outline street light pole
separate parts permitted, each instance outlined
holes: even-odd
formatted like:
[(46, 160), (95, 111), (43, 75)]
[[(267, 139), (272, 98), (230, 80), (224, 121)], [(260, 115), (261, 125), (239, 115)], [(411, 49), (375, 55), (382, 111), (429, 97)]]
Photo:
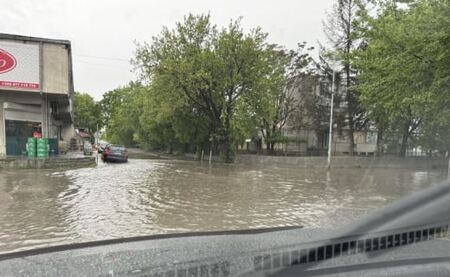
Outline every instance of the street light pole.
[(332, 136), (333, 118), (334, 98), (334, 91), (335, 75), (335, 71), (333, 70), (332, 74), (331, 95), (331, 102), (330, 107), (331, 105), (330, 112), (330, 116), (329, 133), (328, 152), (327, 168), (330, 169), (331, 165), (331, 156), (332, 140)]

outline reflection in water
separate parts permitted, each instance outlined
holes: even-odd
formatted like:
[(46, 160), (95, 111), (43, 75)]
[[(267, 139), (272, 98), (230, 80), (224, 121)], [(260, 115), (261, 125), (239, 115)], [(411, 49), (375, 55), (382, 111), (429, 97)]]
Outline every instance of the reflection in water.
[(79, 169), (62, 172), (42, 171), (1, 171), (0, 177), (0, 252), (32, 248), (49, 245), (112, 238), (173, 232), (240, 229), (294, 225), (334, 228), (414, 191), (419, 190), (444, 178), (445, 174), (436, 171), (428, 172), (382, 169), (373, 170), (355, 169), (339, 169), (329, 172), (317, 169), (299, 169), (294, 166), (240, 165), (214, 165), (186, 162), (147, 160), (132, 160), (127, 164), (101, 164), (96, 168)]

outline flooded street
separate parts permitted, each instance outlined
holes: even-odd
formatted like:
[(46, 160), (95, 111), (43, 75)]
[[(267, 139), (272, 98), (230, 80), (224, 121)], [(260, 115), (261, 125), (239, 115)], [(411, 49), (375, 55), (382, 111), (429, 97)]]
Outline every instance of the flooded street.
[(51, 245), (104, 239), (175, 232), (244, 229), (250, 228), (301, 225), (307, 227), (317, 227), (334, 228), (412, 192), (417, 191), (445, 178), (446, 174), (436, 171), (428, 172), (392, 169), (336, 169), (329, 173), (320, 169), (299, 169), (293, 166), (231, 165), (209, 165), (195, 162), (133, 159), (127, 164), (101, 164), (97, 167), (64, 171), (6, 170), (0, 171), (0, 252), (14, 251)]

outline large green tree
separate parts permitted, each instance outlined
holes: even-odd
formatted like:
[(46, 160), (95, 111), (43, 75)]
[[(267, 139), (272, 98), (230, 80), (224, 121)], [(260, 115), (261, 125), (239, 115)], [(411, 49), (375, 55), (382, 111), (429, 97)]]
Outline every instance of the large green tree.
[(314, 48), (308, 47), (304, 42), (299, 44), (297, 51), (283, 49), (276, 45), (271, 45), (266, 54), (267, 67), (271, 73), (271, 77), (261, 81), (256, 88), (242, 98), (243, 102), (238, 110), (242, 124), (239, 125), (247, 126), (248, 122), (252, 124), (248, 131), (254, 131), (256, 126), (266, 144), (267, 151), (273, 151), (277, 142), (284, 142), (288, 139), (283, 135), (282, 131), (289, 119), (293, 120), (294, 114), (299, 114), (300, 102), (302, 100), (298, 94), (298, 84), (299, 76), (306, 73), (308, 67), (313, 62), (309, 52)]
[[(395, 1), (384, 1), (377, 14), (366, 17), (366, 27), (363, 34), (367, 39), (367, 47), (355, 52), (353, 61), (361, 72), (358, 88), (361, 92), (361, 98), (372, 117), (386, 124), (390, 124), (392, 129), (400, 132), (401, 138), (400, 156), (405, 156), (407, 146), (413, 136), (435, 137), (442, 141), (448, 140), (446, 128), (449, 124), (449, 98), (450, 62), (449, 45), (450, 9), (448, 0), (419, 0), (400, 5)], [(426, 143), (427, 149), (432, 146)]]
[(209, 15), (189, 15), (181, 22), (177, 23), (174, 29), (164, 28), (160, 35), (153, 38), (150, 44), (146, 43), (138, 45), (134, 62), (135, 66), (142, 74), (143, 79), (151, 85), (156, 82), (162, 93), (169, 95), (167, 99), (177, 99), (182, 109), (194, 112), (205, 119), (210, 139), (217, 147), (220, 154), (224, 161), (229, 162), (233, 160), (233, 145), (235, 141), (233, 134), (233, 123), (237, 106), (240, 99), (260, 88), (262, 83), (272, 78), (273, 72), (266, 51), (273, 51), (266, 43), (267, 35), (257, 28), (245, 34), (239, 20), (231, 22), (226, 28), (219, 29), (211, 23)]
[[(336, 73), (342, 75), (342, 83), (341, 90), (344, 95), (346, 103), (345, 107), (346, 111), (346, 124), (348, 128), (349, 146), (349, 153), (353, 156), (355, 145), (353, 132), (363, 127), (366, 124), (365, 113), (360, 104), (355, 86), (357, 79), (358, 72), (352, 62), (351, 56), (353, 51), (364, 47), (365, 41), (359, 30), (361, 24), (361, 16), (365, 13), (365, 9), (368, 1), (362, 0), (336, 0), (331, 11), (327, 15), (327, 19), (324, 23), (324, 30), (331, 48), (321, 53), (321, 57), (325, 61), (332, 57), (332, 60), (336, 60), (340, 62), (341, 68), (338, 69)], [(323, 73), (326, 75), (332, 75), (326, 61)]]
[(138, 122), (143, 108), (142, 97), (147, 89), (140, 84), (141, 83), (131, 82), (128, 85), (112, 90), (104, 94), (100, 104), (102, 110), (104, 121), (104, 125), (106, 129), (106, 136), (107, 140), (113, 143), (123, 144), (127, 146), (138, 144), (137, 135), (140, 129)]
[(204, 115), (196, 110), (184, 104), (183, 99), (172, 93), (172, 88), (165, 83), (155, 80), (141, 97), (143, 108), (142, 112), (139, 118), (139, 125), (138, 140), (143, 146), (148, 148), (166, 150), (170, 153), (174, 151), (181, 152), (197, 150), (200, 154), (201, 150), (205, 150), (210, 147), (208, 140), (209, 139), (208, 126), (207, 121)]
[(88, 129), (91, 133), (102, 127), (102, 116), (100, 104), (95, 101), (93, 97), (86, 93), (76, 92), (74, 98), (74, 123), (75, 127)]

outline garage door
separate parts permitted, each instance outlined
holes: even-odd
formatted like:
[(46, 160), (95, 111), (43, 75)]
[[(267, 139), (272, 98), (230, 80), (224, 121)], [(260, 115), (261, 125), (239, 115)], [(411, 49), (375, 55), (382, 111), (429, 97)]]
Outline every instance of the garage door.
[(22, 121), (10, 120), (6, 120), (5, 123), (6, 145), (6, 151), (7, 155), (20, 155), (25, 154), (26, 148), (26, 144), (28, 137), (31, 137), (33, 132), (37, 131), (40, 132), (41, 128), (41, 123), (37, 122)]

